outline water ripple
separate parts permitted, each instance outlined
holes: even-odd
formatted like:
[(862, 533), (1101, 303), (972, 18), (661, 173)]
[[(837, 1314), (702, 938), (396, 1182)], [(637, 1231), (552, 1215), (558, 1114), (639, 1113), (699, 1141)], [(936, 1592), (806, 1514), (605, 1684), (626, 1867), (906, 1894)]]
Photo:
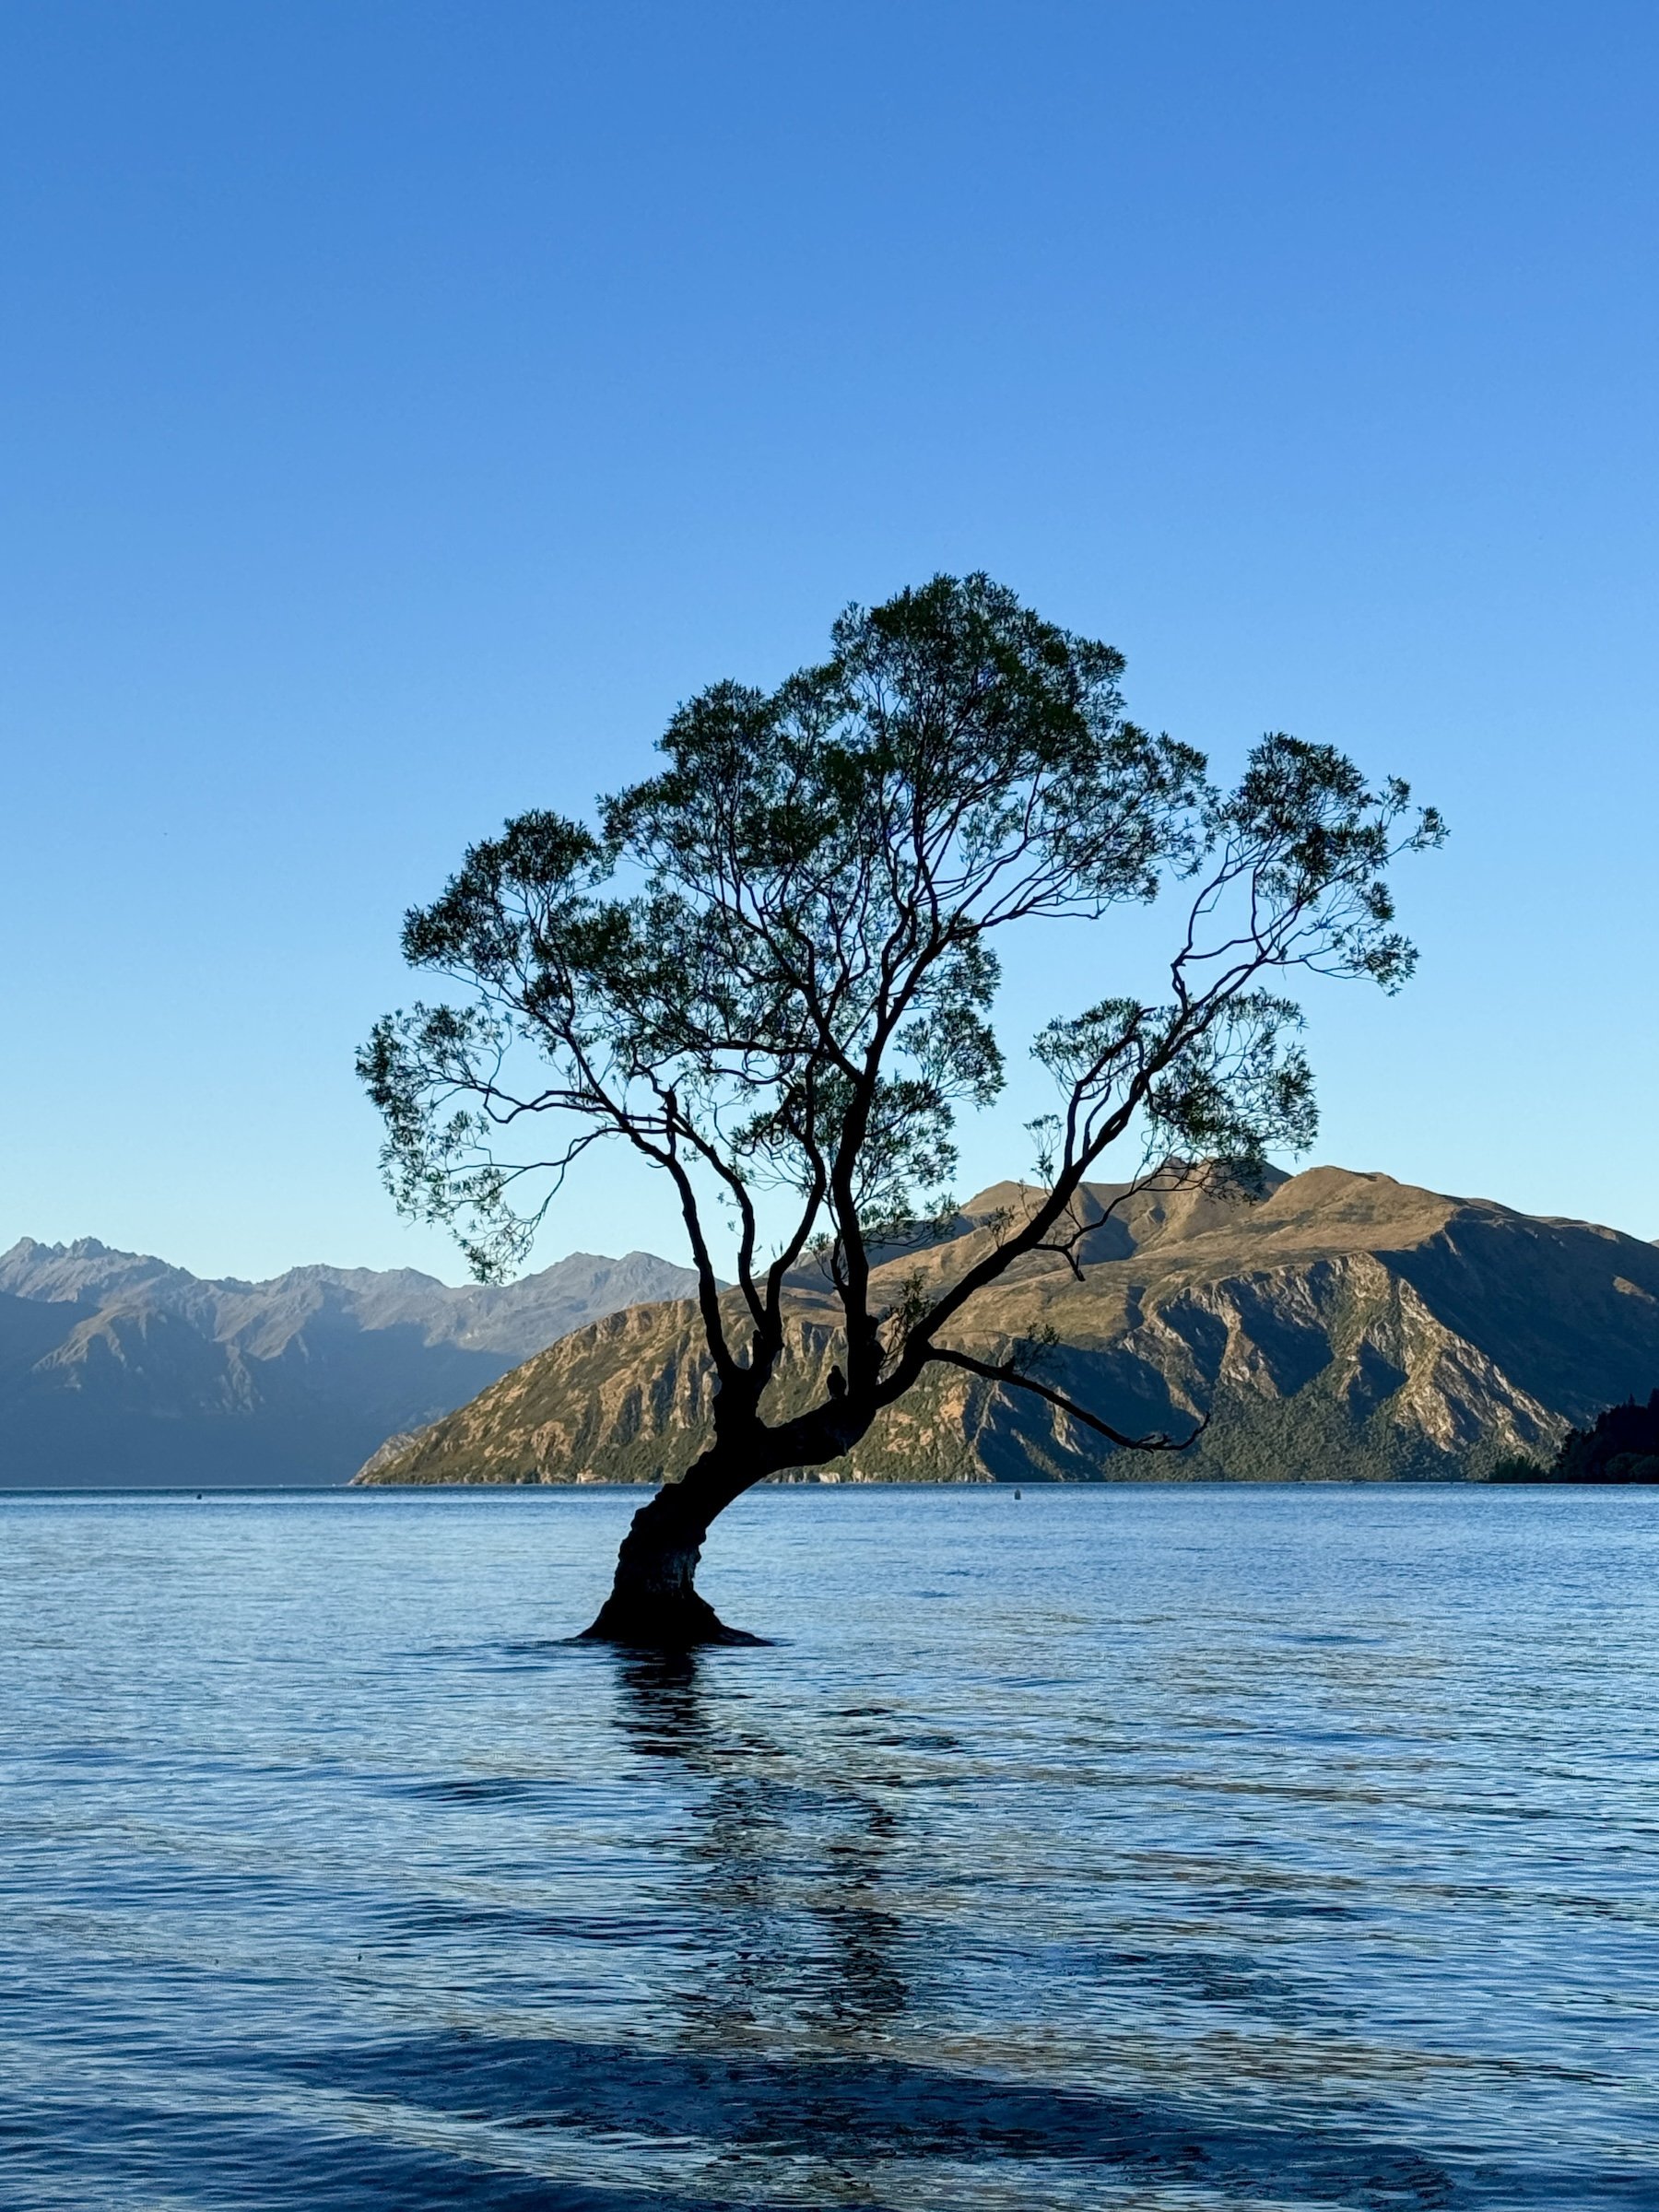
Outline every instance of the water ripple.
[(560, 1640), (586, 1616), (636, 1498), (615, 1492), (453, 1498), (0, 1499), (6, 1664), (0, 1680), (0, 2201), (9, 2212), (420, 2212), (462, 2202), (493, 2212), (814, 2212), (839, 2206), (924, 2212), (1301, 2212), (1302, 2207), (1637, 2208), (1659, 2203), (1659, 1500), (1443, 1490), (1235, 1490), (1197, 1486), (1044, 1493), (784, 1491), (747, 1500), (716, 1535), (709, 1590), (726, 1616), (789, 1641), (675, 1663), (624, 1658)]

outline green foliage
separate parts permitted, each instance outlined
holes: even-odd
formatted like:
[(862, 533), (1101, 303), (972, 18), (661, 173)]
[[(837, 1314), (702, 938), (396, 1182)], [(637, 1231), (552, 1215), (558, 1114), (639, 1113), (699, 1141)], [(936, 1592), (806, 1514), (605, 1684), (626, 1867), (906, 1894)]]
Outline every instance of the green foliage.
[(1593, 1484), (1643, 1484), (1659, 1482), (1659, 1392), (1657, 1388), (1645, 1405), (1633, 1399), (1604, 1410), (1588, 1428), (1569, 1430), (1553, 1462), (1546, 1465), (1520, 1457), (1501, 1461), (1494, 1467), (1488, 1479), (1506, 1483), (1553, 1482)]
[[(1267, 980), (1300, 967), (1398, 985), (1413, 965), (1382, 873), (1395, 853), (1439, 842), (1441, 825), (1394, 781), (1373, 789), (1339, 752), (1279, 735), (1263, 739), (1230, 794), (1213, 787), (1201, 754), (1126, 717), (1117, 652), (1045, 622), (987, 577), (942, 578), (835, 623), (830, 657), (768, 692), (724, 681), (697, 695), (668, 724), (657, 774), (599, 803), (594, 828), (535, 811), (471, 849), (441, 897), (406, 919), (405, 954), (459, 990), (463, 1003), (418, 1006), (378, 1024), (359, 1065), (387, 1124), (386, 1171), (400, 1206), (456, 1227), (481, 1274), (520, 1258), (562, 1175), (592, 1143), (627, 1143), (671, 1178), (703, 1283), (702, 1314), (724, 1387), (763, 1389), (776, 1354), (785, 1271), (819, 1250), (847, 1314), (848, 1375), (834, 1417), (845, 1432), (917, 1379), (955, 1311), (1024, 1249), (1064, 1248), (1069, 1197), (1103, 1153), (1133, 1129), (1152, 1147), (1251, 1180), (1269, 1147), (1305, 1146), (1315, 1127), (1312, 1079), (1298, 1041), (1299, 1012)], [(869, 1247), (910, 1236), (948, 1210), (957, 1112), (994, 1100), (1005, 1068), (994, 1026), (998, 930), (1043, 918), (1090, 922), (1167, 893), (1181, 897), (1165, 995), (1153, 1004), (1121, 994), (1047, 1025), (1035, 1044), (1060, 1093), (1037, 1130), (1054, 1203), (1006, 1238), (972, 1280), (932, 1302), (916, 1288), (893, 1313), (868, 1311)], [(712, 1189), (739, 1231), (738, 1286), (753, 1333), (745, 1362), (720, 1312), (703, 1216)], [(758, 1197), (782, 1198), (785, 1228), (763, 1254)], [(514, 1143), (546, 1126), (556, 1141)]]

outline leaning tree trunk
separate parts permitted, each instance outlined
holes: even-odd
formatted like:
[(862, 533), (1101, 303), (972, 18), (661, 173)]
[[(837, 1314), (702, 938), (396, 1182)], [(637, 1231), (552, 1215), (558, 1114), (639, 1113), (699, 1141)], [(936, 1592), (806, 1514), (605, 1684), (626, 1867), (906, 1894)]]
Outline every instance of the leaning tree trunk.
[(773, 1468), (756, 1440), (749, 1449), (733, 1440), (722, 1440), (698, 1459), (681, 1480), (667, 1483), (635, 1514), (620, 1547), (610, 1596), (581, 1639), (641, 1648), (677, 1650), (712, 1643), (758, 1643), (764, 1640), (727, 1627), (695, 1589), (696, 1571), (709, 1526), (719, 1512)]

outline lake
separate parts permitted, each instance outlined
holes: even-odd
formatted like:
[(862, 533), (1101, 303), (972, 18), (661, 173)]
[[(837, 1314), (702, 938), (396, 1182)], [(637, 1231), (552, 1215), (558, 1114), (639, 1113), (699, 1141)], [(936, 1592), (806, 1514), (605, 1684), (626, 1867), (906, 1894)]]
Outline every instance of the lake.
[(559, 1642), (594, 1613), (636, 1491), (0, 1496), (0, 2205), (101, 2212), (686, 2211), (704, 2207), (1218, 2212), (1221, 2207), (1648, 2207), (1659, 2197), (1659, 1493), (1137, 1485), (1084, 1489), (764, 1489), (716, 1528), (702, 1585), (726, 1619), (780, 1641), (665, 1664)]

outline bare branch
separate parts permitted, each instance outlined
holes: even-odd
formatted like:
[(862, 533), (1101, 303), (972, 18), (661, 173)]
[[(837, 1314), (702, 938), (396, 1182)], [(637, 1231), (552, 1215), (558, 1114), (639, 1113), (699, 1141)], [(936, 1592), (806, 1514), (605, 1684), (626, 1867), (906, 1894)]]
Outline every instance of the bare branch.
[(1211, 1417), (1206, 1413), (1185, 1438), (1175, 1440), (1160, 1432), (1136, 1438), (1121, 1431), (1052, 1386), (1017, 1370), (1011, 1362), (989, 1362), (948, 1347), (933, 1347), (928, 1353), (927, 1363), (954, 1366), (999, 1384), (1018, 1388), (1037, 1395), (1122, 1449), (1149, 1453), (1182, 1452), (1190, 1449), (1206, 1430)]

